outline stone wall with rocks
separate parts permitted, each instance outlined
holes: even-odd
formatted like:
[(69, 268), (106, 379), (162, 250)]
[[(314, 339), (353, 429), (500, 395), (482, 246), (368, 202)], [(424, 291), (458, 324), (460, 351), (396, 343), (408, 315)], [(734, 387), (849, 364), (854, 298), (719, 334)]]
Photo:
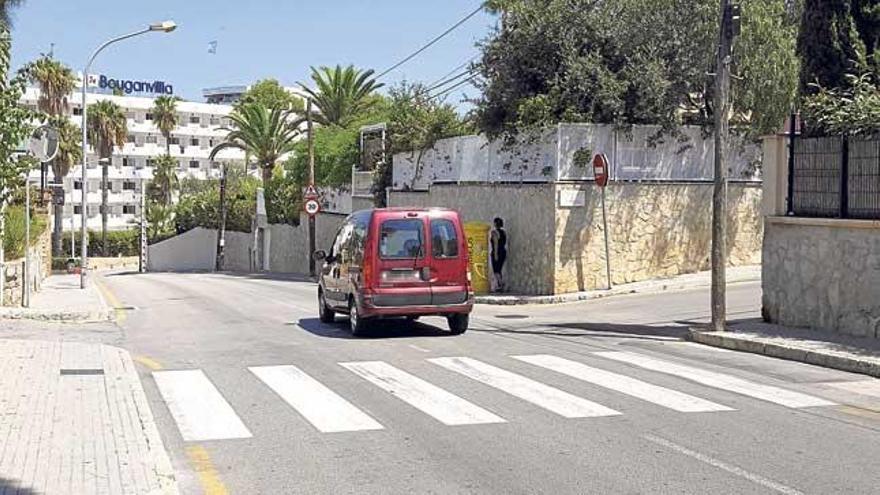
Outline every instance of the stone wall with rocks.
[[(52, 217), (48, 216), (45, 229), (30, 248), (31, 266), (30, 272), (32, 292), (39, 292), (42, 281), (51, 274), (52, 264), (51, 228), (47, 227), (52, 221)], [(7, 260), (0, 276), (5, 277), (3, 294), (0, 294), (0, 305), (9, 306), (21, 305), (24, 286), (24, 267), (25, 257), (14, 260)]]
[(852, 335), (880, 338), (880, 221), (800, 218), (771, 216), (766, 218), (765, 234), (763, 246), (763, 315), (765, 320), (783, 325), (830, 330)]
[[(619, 284), (672, 276), (708, 269), (710, 264), (712, 183), (648, 183), (622, 182), (609, 184), (606, 190), (606, 204), (612, 277), (612, 283)], [(597, 289), (606, 287), (606, 267), (600, 191), (593, 183), (580, 184), (557, 184), (555, 291), (559, 293)], [(729, 188), (728, 215), (729, 264), (734, 265), (759, 264), (761, 259), (761, 184), (731, 184)]]
[(433, 184), (427, 192), (389, 192), (389, 206), (432, 206), (452, 208), (460, 212), (465, 222), (472, 221), (490, 222), (496, 217), (503, 217), (509, 238), (508, 260), (505, 270), (506, 282), (511, 292), (541, 295), (553, 294), (554, 288), (554, 219), (555, 213), (553, 184), (513, 184), (447, 185)]

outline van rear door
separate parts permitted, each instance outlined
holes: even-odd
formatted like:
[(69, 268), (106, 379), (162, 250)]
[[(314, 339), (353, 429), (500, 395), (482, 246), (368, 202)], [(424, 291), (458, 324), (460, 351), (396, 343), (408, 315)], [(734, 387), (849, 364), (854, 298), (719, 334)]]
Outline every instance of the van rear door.
[(431, 234), (431, 271), (432, 305), (441, 305), (463, 304), (468, 300), (467, 259), (467, 251), (463, 248), (464, 237), (458, 215), (451, 211), (432, 212), (429, 221), (429, 230)]
[(373, 301), (376, 306), (392, 307), (409, 306), (426, 306), (431, 304), (430, 272), (428, 268), (427, 215), (423, 212), (385, 212), (378, 217), (377, 256), (378, 269), (376, 275), (378, 286), (374, 293)]

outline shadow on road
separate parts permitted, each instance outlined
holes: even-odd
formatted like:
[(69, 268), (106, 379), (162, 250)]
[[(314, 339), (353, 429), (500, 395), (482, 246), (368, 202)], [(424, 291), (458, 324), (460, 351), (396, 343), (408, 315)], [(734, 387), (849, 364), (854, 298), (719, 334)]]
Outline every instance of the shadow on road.
[[(410, 322), (403, 319), (387, 319), (372, 322), (365, 337), (374, 339), (381, 338), (414, 338), (451, 336), (449, 332), (433, 326), (417, 322)], [(346, 339), (356, 339), (361, 338), (352, 336), (349, 330), (347, 318), (338, 318), (336, 323), (330, 324), (322, 323), (318, 318), (303, 318), (294, 323), (301, 328), (319, 337)]]
[(618, 338), (623, 337), (644, 340), (659, 340), (684, 339), (688, 332), (688, 326), (662, 325), (657, 326), (645, 325), (577, 322), (569, 323), (555, 323), (525, 328), (508, 328), (482, 329), (474, 328), (473, 331), (488, 333), (498, 333), (554, 336), (575, 338), (579, 337), (602, 338)]
[(0, 478), (0, 493), (6, 493), (22, 495), (39, 495), (39, 492), (27, 487), (21, 486), (18, 480), (13, 480), (5, 478)]

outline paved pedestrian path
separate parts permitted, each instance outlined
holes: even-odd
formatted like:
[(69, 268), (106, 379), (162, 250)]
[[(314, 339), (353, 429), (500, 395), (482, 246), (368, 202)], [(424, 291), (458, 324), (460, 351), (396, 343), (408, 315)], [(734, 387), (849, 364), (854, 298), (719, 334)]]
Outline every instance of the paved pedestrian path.
[(42, 282), (40, 291), (32, 293), (29, 308), (15, 307), (0, 307), (0, 318), (17, 319), (30, 319), (50, 321), (71, 321), (76, 322), (99, 321), (107, 321), (112, 315), (111, 309), (101, 293), (99, 283), (94, 276), (89, 282), (85, 289), (81, 289), (79, 275), (71, 274), (56, 274), (48, 277)]
[[(611, 288), (561, 294), (540, 296), (497, 293), (476, 296), (476, 302), (480, 304), (507, 305), (538, 304), (555, 304), (582, 301), (626, 294), (642, 294), (663, 292), (670, 290), (684, 290), (708, 287), (711, 285), (711, 271), (702, 271), (668, 278), (656, 279), (617, 285)], [(761, 281), (761, 265), (750, 265), (749, 266), (729, 267), (726, 274), (728, 284)]]
[(97, 344), (0, 339), (0, 446), (0, 493), (38, 494), (178, 494), (175, 478), (129, 352), (115, 347)]
[(880, 339), (871, 337), (856, 337), (828, 331), (792, 328), (758, 322), (744, 322), (730, 325), (726, 332), (713, 332), (697, 329), (691, 330), (690, 339), (703, 344), (735, 350), (760, 354), (832, 368), (850, 372), (864, 374), (880, 378)]

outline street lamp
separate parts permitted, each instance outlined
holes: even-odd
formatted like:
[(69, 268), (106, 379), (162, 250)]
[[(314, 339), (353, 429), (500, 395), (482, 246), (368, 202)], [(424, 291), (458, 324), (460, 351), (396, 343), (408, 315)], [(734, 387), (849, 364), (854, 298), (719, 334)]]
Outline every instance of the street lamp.
[(167, 20), (151, 24), (147, 28), (120, 36), (109, 40), (100, 45), (92, 54), (84, 68), (82, 76), (82, 98), (81, 102), (82, 108), (82, 158), (81, 217), (81, 259), (80, 282), (82, 290), (86, 287), (86, 274), (88, 263), (87, 220), (87, 195), (88, 191), (87, 172), (87, 105), (86, 98), (89, 70), (94, 60), (101, 51), (111, 44), (133, 37), (151, 32), (171, 32), (177, 28), (175, 21)]

